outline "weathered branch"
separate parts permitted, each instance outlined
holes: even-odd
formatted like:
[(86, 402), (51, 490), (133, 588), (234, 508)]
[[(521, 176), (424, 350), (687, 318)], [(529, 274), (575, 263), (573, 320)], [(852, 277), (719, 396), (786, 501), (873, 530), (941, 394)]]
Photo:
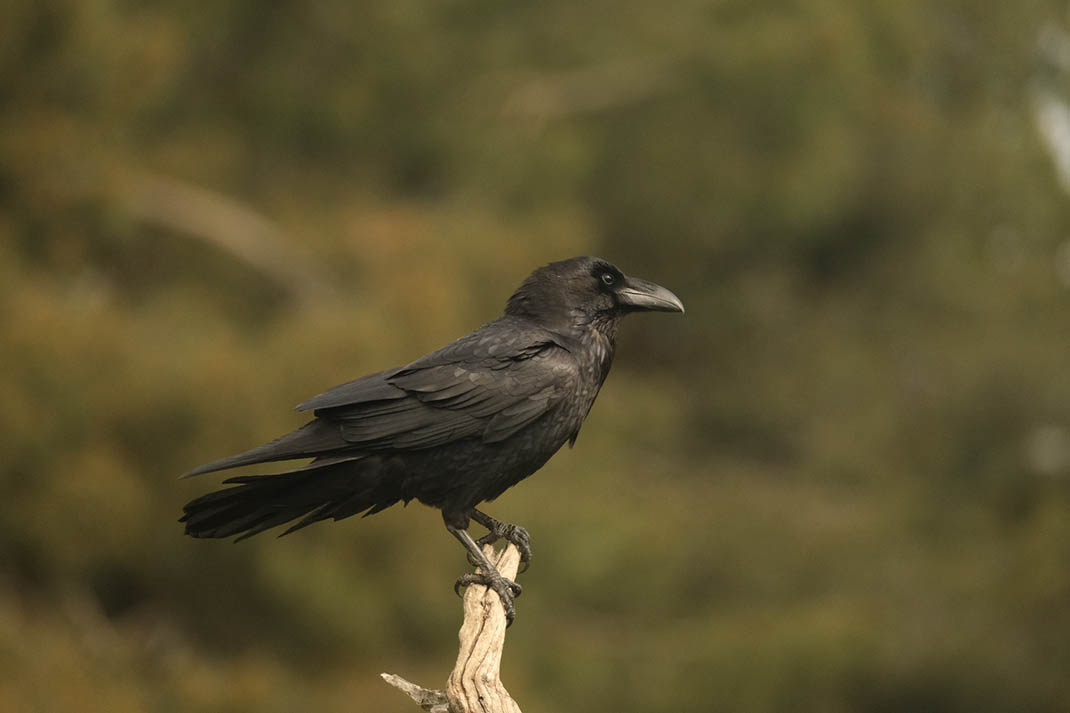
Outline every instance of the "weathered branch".
[[(499, 671), (507, 624), (504, 610), (496, 593), (481, 585), (470, 585), (463, 596), (464, 620), (459, 633), (460, 646), (456, 664), (448, 679), (445, 691), (424, 688), (393, 674), (381, 674), (386, 682), (405, 692), (425, 710), (434, 713), (520, 713), (520, 709), (500, 681)], [(511, 543), (501, 552), (488, 545), (483, 550), (501, 575), (509, 579), (516, 579), (521, 554)]]
[(634, 105), (673, 91), (679, 87), (678, 72), (673, 68), (677, 62), (667, 58), (647, 58), (638, 60), (610, 62), (600, 65), (553, 75), (547, 75), (519, 85), (507, 98), (502, 112), (511, 116), (536, 120), (540, 123)]

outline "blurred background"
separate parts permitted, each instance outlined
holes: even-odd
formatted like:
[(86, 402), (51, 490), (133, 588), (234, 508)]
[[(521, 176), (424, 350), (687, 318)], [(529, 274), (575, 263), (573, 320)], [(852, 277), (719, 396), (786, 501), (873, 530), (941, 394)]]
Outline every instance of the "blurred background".
[(185, 501), (218, 485), (216, 476), (177, 482), (179, 472), (271, 439), (304, 422), (289, 406), (330, 386), (419, 356), (495, 317), (528, 271), (550, 260), (595, 253), (677, 292), (689, 313), (631, 317), (621, 332), (616, 366), (576, 445), (488, 508), (495, 516), (530, 528), (537, 552), (507, 645), (502, 679), (526, 711), (943, 712), (1070, 711), (1070, 5), (1047, 0), (802, 0), (461, 2), (432, 0), (192, 3), (175, 0), (5, 0), (0, 31), (0, 703), (2, 711), (415, 711), (377, 676), (383, 670), (440, 686), (454, 662), (461, 605), (450, 589), (466, 560), (433, 511), (418, 505), (241, 544), (187, 539), (176, 520)]

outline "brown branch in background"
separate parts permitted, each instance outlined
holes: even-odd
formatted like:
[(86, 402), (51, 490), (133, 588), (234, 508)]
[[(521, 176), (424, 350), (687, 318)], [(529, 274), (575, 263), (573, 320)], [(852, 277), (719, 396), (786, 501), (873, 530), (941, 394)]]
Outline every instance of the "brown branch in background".
[(556, 75), (548, 75), (520, 84), (504, 101), (503, 112), (506, 116), (520, 117), (544, 122), (573, 116), (617, 109), (643, 102), (674, 90), (680, 85), (671, 63), (667, 60), (648, 59), (612, 62)]
[(121, 198), (134, 218), (173, 231), (177, 234), (202, 240), (240, 260), (302, 301), (314, 301), (328, 296), (331, 290), (319, 272), (286, 247), (286, 241), (281, 230), (272, 221), (233, 198), (169, 177), (147, 172), (135, 172), (125, 180), (121, 189)]
[[(459, 633), (460, 646), (456, 664), (448, 679), (445, 691), (424, 688), (392, 674), (381, 674), (386, 682), (405, 692), (425, 710), (434, 713), (520, 713), (520, 709), (500, 681), (499, 672), (507, 624), (504, 610), (496, 593), (481, 585), (470, 585), (466, 591), (463, 600), (464, 620)], [(516, 579), (521, 553), (511, 544), (502, 551), (495, 551), (491, 545), (484, 546), (484, 551), (503, 577)]]

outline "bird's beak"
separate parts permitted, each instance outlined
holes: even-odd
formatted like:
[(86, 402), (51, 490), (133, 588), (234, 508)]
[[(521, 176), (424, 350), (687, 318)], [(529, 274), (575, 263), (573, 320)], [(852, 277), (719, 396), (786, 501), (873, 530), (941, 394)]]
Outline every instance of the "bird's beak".
[(628, 277), (616, 292), (618, 301), (634, 310), (674, 312), (684, 313), (685, 309), (679, 298), (669, 290), (652, 282), (632, 277)]

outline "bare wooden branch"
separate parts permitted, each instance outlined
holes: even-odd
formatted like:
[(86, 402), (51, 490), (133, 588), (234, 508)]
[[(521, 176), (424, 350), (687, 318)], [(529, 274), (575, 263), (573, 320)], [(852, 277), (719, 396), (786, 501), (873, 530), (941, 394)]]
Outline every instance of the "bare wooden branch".
[[(499, 672), (507, 624), (504, 609), (497, 594), (482, 585), (470, 585), (463, 598), (464, 620), (458, 635), (460, 644), (456, 665), (449, 677), (445, 691), (424, 688), (392, 674), (381, 674), (385, 681), (406, 693), (424, 709), (433, 713), (520, 713), (520, 709), (501, 682)], [(497, 568), (501, 575), (509, 579), (516, 579), (521, 553), (511, 544), (501, 551), (497, 551), (490, 545), (483, 547), (487, 557)]]
[(449, 704), (446, 695), (443, 691), (435, 689), (428, 689), (410, 682), (403, 678), (394, 674), (382, 673), (381, 677), (389, 684), (406, 693), (423, 709), (432, 713), (450, 713)]
[(596, 113), (637, 104), (670, 92), (679, 87), (678, 71), (674, 71), (675, 61), (670, 58), (648, 58), (636, 60), (612, 62), (553, 75), (546, 75), (525, 83), (518, 83), (503, 105), (503, 113), (509, 116), (535, 120), (540, 124), (577, 115)]
[[(507, 625), (505, 612), (498, 594), (484, 586), (474, 585), (469, 587), (464, 596), (464, 621), (459, 633), (460, 647), (455, 667), (449, 678), (446, 691), (452, 713), (521, 713), (519, 708), (500, 681), (499, 672)], [(515, 581), (520, 561), (520, 552), (511, 544), (502, 552), (495, 552), (491, 546), (485, 546), (484, 551), (503, 577)]]

